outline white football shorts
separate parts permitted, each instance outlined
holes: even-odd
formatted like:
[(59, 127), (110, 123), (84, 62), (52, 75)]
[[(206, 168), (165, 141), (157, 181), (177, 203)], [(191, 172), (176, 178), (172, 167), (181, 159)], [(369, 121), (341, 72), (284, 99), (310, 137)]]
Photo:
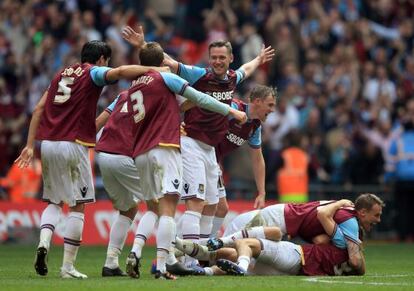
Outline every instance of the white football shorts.
[(218, 204), (219, 198), (217, 187), (217, 183), (219, 175), (219, 167), (216, 159), (215, 148), (200, 141), (199, 141), (186, 136), (181, 136), (181, 150), (183, 162), (183, 180), (184, 184), (182, 193), (181, 194), (181, 199), (185, 200), (193, 198), (197, 198), (206, 201), (208, 205)]
[(147, 152), (140, 155), (135, 158), (135, 165), (138, 171), (138, 175), (140, 179), (140, 187), (145, 200), (152, 200), (162, 198), (166, 194), (180, 194), (182, 186), (182, 161), (179, 149), (170, 147), (156, 147)]
[(121, 211), (126, 211), (136, 206), (138, 202), (143, 200), (143, 195), (139, 187), (139, 181), (138, 172), (133, 159), (127, 156), (107, 153), (103, 152), (99, 152), (97, 155), (97, 160), (102, 176), (104, 186), (115, 208)]
[(41, 156), (44, 186), (43, 195), (43, 200), (49, 202), (56, 204), (63, 202), (72, 207), (79, 203), (87, 203), (95, 201), (95, 195), (93, 182), (91, 165), (88, 152), (88, 148), (75, 142), (63, 141), (52, 141), (44, 140), (41, 144)]
[(302, 266), (302, 250), (300, 246), (290, 242), (282, 241), (277, 242), (264, 239), (260, 239), (262, 249), (260, 254), (249, 267), (248, 272), (249, 275), (298, 275)]

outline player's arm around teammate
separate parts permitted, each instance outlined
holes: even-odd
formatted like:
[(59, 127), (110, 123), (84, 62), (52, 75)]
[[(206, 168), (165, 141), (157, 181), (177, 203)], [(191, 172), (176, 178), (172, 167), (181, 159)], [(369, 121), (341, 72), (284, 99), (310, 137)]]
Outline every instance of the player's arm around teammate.
[[(318, 207), (317, 212), (317, 216), (319, 220), (324, 228), (326, 232), (331, 238), (334, 244), (338, 237), (342, 237), (345, 238), (342, 232), (334, 220), (333, 217), (336, 211), (342, 207), (353, 207), (354, 205), (351, 201), (346, 199), (343, 199), (327, 205)], [(362, 244), (359, 244), (352, 240), (346, 239), (346, 246), (348, 250), (349, 261), (348, 262), (349, 264), (357, 274), (361, 275), (365, 274), (365, 258), (362, 252)]]

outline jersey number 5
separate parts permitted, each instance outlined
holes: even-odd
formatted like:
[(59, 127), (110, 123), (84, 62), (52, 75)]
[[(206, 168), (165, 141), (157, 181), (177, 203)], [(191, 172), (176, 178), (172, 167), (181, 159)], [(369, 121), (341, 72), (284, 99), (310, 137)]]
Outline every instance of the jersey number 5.
[(67, 101), (70, 97), (71, 93), (71, 89), (68, 85), (72, 85), (74, 81), (74, 78), (72, 77), (63, 77), (60, 81), (58, 85), (58, 89), (54, 99), (54, 103), (61, 104)]
[(131, 101), (136, 101), (136, 102), (132, 107), (134, 114), (134, 119), (135, 123), (137, 123), (144, 119), (145, 115), (145, 108), (143, 102), (144, 101), (143, 98), (142, 92), (139, 90), (130, 95)]

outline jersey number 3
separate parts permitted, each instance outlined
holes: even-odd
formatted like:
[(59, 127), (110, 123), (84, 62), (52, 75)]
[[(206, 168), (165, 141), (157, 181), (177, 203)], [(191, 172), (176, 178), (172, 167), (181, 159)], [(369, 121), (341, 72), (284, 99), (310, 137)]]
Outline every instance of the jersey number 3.
[(70, 98), (71, 94), (71, 89), (69, 86), (73, 84), (75, 78), (71, 77), (63, 77), (58, 84), (58, 89), (54, 99), (54, 103), (61, 104), (65, 102)]
[(141, 91), (139, 90), (130, 95), (131, 101), (136, 101), (136, 102), (132, 107), (134, 114), (134, 119), (135, 123), (137, 123), (144, 119), (145, 115), (145, 108), (143, 102), (143, 95)]

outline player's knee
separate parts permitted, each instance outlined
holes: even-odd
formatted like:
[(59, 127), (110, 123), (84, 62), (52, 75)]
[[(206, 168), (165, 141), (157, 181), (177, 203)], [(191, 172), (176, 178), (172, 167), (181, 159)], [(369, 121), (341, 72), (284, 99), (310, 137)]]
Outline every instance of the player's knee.
[(157, 203), (153, 201), (146, 201), (147, 209), (149, 211), (151, 211), (158, 215), (158, 203)]
[(190, 211), (199, 212), (197, 213), (202, 213), (205, 204), (204, 200), (202, 200), (198, 198), (194, 198), (186, 200), (186, 209)]

